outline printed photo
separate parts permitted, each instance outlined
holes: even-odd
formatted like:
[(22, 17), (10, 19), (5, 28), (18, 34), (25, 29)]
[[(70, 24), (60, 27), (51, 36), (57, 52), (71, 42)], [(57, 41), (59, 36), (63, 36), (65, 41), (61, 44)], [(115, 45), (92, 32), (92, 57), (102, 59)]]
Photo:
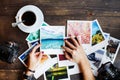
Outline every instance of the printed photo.
[(28, 49), (19, 56), (18, 59), (27, 67), (26, 61), (27, 61), (29, 53), (33, 50), (32, 49), (39, 43), (37, 42), (35, 43)]
[(92, 46), (97, 44), (105, 40), (105, 38), (103, 34), (103, 32), (97, 20), (93, 20), (95, 21), (92, 21)]
[[(30, 42), (28, 43), (34, 42), (40, 39), (40, 30), (36, 30), (38, 31), (31, 33), (27, 36), (26, 41)], [(43, 26), (47, 26), (49, 25), (45, 22), (41, 25)]]
[(90, 44), (91, 40), (91, 25), (92, 27), (91, 21), (87, 21), (73, 20), (68, 20), (67, 23), (67, 36), (80, 36), (81, 38), (81, 43), (84, 44)]
[(110, 37), (108, 43), (106, 50), (107, 52), (106, 51), (106, 56), (110, 59), (113, 64), (114, 62), (114, 61), (117, 55), (118, 51), (120, 47), (120, 40), (116, 39), (117, 38)]
[(63, 55), (61, 46), (64, 45), (65, 30), (65, 26), (47, 26), (45, 27), (41, 27), (40, 36), (41, 34), (40, 39), (41, 37), (40, 43), (42, 43), (41, 50), (44, 51), (46, 52), (44, 53), (51, 54), (55, 54), (62, 53)]
[(49, 70), (45, 72), (45, 79), (48, 80), (69, 80), (67, 67), (59, 67), (58, 64), (55, 64), (54, 66), (49, 69)]
[(87, 56), (91, 64), (97, 68), (98, 69), (101, 64), (102, 59), (105, 53), (106, 52), (102, 49), (100, 50), (98, 50), (93, 53), (92, 53)]

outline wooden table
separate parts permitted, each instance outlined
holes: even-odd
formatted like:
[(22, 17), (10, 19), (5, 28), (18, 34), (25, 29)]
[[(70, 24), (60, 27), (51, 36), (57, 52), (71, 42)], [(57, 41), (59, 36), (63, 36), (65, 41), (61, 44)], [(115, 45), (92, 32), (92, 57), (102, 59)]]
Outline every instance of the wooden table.
[[(66, 20), (87, 20), (91, 20), (98, 19), (99, 22), (104, 32), (110, 33), (110, 35), (119, 39), (120, 39), (120, 0), (1, 0), (0, 3), (0, 42), (11, 40), (19, 42), (20, 45), (21, 43), (21, 47), (20, 54), (26, 50), (28, 48), (25, 39), (28, 34), (25, 33), (20, 30), (16, 27), (17, 28), (12, 28), (11, 23), (14, 22), (15, 22), (15, 17), (18, 10), (22, 7), (29, 4), (35, 5), (37, 6), (43, 11), (45, 20), (48, 24), (53, 25), (66, 25)], [(23, 69), (24, 71), (24, 67), (22, 63), (17, 59), (17, 60), (14, 64), (10, 64), (0, 61), (0, 80), (21, 80)], [(120, 54), (116, 60), (115, 65), (118, 66), (120, 68)], [(42, 80), (42, 77), (41, 79), (38, 80)]]

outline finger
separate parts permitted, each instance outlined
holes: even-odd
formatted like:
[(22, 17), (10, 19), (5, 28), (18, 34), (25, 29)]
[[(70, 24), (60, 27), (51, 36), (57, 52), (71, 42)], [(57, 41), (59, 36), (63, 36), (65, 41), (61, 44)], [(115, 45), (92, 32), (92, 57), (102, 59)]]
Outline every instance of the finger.
[(68, 53), (64, 51), (64, 54), (67, 59), (71, 61), (72, 59), (68, 54)]
[(72, 54), (73, 51), (69, 48), (64, 46), (61, 47), (67, 52), (71, 54)]
[(32, 53), (35, 53), (36, 51), (40, 46), (40, 44), (37, 45), (33, 48)]
[(76, 47), (80, 46), (79, 45), (77, 41), (77, 39), (76, 41), (74, 37), (71, 37), (71, 39)]
[(39, 54), (37, 58), (38, 62), (36, 64), (36, 68), (41, 62), (41, 60), (43, 55), (40, 51)]
[(35, 55), (38, 56), (39, 56), (40, 52), (36, 52)]
[(28, 55), (31, 56), (37, 56), (41, 53), (39, 52), (38, 52), (32, 53), (32, 52)]
[(67, 40), (65, 40), (65, 43), (72, 49), (76, 50), (76, 47)]
[(79, 44), (80, 46), (81, 44), (81, 37), (79, 36), (77, 36), (77, 40)]
[(43, 54), (42, 52), (40, 53), (38, 59), (39, 57), (39, 61), (41, 61)]

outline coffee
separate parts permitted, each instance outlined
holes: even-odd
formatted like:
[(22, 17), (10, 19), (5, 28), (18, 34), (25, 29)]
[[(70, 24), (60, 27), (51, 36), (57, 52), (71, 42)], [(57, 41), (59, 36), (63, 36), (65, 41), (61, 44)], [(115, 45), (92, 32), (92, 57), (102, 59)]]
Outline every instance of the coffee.
[(25, 25), (30, 26), (34, 24), (36, 20), (36, 17), (34, 13), (30, 11), (25, 12), (22, 16), (22, 21)]

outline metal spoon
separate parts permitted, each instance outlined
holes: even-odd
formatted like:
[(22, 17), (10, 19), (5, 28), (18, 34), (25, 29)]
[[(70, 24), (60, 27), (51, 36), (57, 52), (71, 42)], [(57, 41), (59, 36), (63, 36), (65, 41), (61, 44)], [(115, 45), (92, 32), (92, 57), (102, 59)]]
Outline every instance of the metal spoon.
[(25, 22), (24, 19), (23, 21), (17, 22), (12, 23), (12, 27), (15, 27), (19, 24)]

